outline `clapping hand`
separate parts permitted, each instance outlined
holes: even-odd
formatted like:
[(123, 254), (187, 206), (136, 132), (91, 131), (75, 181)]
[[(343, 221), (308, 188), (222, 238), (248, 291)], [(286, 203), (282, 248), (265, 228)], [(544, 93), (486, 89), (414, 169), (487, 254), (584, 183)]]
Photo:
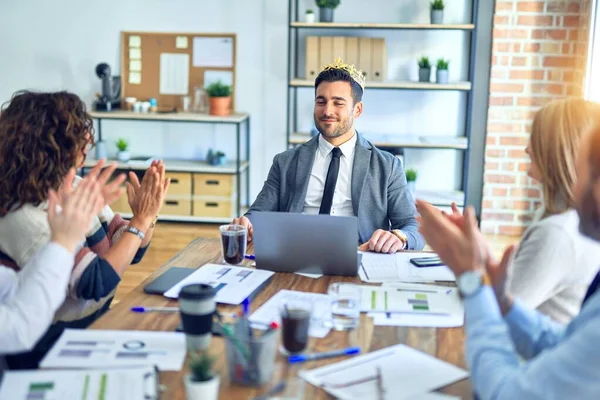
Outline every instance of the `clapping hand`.
[(64, 246), (69, 252), (74, 253), (79, 243), (84, 239), (92, 220), (101, 210), (104, 206), (105, 202), (102, 191), (102, 186), (94, 174), (87, 175), (74, 190), (71, 187), (75, 174), (75, 170), (71, 169), (68, 174), (65, 181), (69, 184), (67, 190), (61, 191), (61, 210), (57, 210), (59, 203), (59, 196), (54, 190), (50, 190), (48, 194), (48, 219), (51, 230), (52, 241)]
[(158, 214), (161, 208), (168, 189), (170, 184), (170, 179), (165, 177), (165, 167), (162, 161), (153, 161), (151, 165), (146, 171), (140, 183), (136, 174), (132, 172), (129, 173), (130, 182), (127, 183), (127, 189), (128, 201), (133, 213), (134, 217), (147, 228)]

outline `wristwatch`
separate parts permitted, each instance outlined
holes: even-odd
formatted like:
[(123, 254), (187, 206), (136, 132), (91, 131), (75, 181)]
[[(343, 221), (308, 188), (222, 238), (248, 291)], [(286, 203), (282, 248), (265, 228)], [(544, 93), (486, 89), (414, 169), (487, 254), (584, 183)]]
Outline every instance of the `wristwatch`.
[(408, 242), (408, 238), (406, 234), (402, 231), (398, 229), (396, 229), (391, 231), (395, 236), (403, 242), (403, 245), (402, 250), (406, 249), (407, 247)]
[(149, 229), (150, 229), (154, 228), (158, 220), (159, 215), (156, 215), (154, 219), (151, 223), (149, 227)]
[(132, 233), (132, 234), (136, 235), (139, 239), (143, 241), (145, 237), (145, 235), (143, 232), (136, 228), (131, 226), (128, 226), (126, 230), (126, 232)]
[(457, 277), (456, 283), (461, 297), (465, 298), (470, 297), (478, 293), (481, 288), (485, 285), (490, 285), (490, 280), (487, 274), (479, 270), (472, 270), (463, 273)]

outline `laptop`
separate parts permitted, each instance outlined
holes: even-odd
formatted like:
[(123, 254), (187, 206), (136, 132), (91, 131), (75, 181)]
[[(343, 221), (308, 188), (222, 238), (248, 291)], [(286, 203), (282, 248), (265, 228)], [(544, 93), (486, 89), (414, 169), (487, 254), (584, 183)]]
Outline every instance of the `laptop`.
[(353, 276), (357, 274), (360, 261), (357, 251), (358, 245), (358, 222), (355, 216), (312, 215), (295, 213), (269, 212), (255, 212), (252, 217), (252, 221), (254, 234), (253, 239), (257, 268), (278, 272), (296, 272), (329, 275)]

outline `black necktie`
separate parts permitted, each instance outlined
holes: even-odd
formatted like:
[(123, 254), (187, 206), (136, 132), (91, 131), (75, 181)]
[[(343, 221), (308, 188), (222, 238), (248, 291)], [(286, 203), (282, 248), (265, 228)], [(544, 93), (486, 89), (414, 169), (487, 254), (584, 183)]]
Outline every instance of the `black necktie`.
[(331, 152), (332, 156), (327, 175), (321, 204), (319, 214), (330, 214), (331, 209), (339, 170), (340, 163), (340, 159), (342, 152), (337, 146)]
[(599, 272), (594, 279), (590, 285), (586, 294), (583, 301), (582, 305), (593, 295), (600, 286), (600, 272)]

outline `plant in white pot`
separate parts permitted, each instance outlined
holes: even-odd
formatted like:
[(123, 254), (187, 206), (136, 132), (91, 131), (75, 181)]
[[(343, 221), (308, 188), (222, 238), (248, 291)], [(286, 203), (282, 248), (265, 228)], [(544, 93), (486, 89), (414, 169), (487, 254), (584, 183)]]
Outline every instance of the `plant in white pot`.
[(415, 196), (416, 192), (416, 187), (417, 171), (413, 169), (407, 169), (405, 172), (406, 177), (407, 181), (407, 185), (410, 192)]
[(430, 82), (431, 70), (431, 63), (428, 57), (423, 56), (418, 60), (419, 72), (419, 82)]
[(443, 12), (445, 5), (443, 0), (433, 0), (431, 3), (431, 24), (443, 24)]
[(341, 0), (316, 0), (316, 4), (319, 8), (319, 22), (326, 22), (330, 23), (333, 22), (334, 9), (339, 6)]
[(190, 370), (190, 374), (186, 375), (184, 379), (185, 380), (186, 396), (187, 400), (218, 400), (220, 377), (214, 374), (212, 369), (215, 359), (206, 352), (194, 353), (190, 353), (190, 361), (188, 365)]
[(124, 162), (128, 162), (130, 159), (130, 154), (128, 150), (129, 144), (126, 139), (122, 138), (119, 138), (116, 143), (117, 151), (117, 159), (120, 161)]
[(307, 9), (305, 13), (305, 22), (308, 23), (314, 23), (315, 21), (315, 15), (312, 9)]
[(441, 58), (437, 60), (436, 67), (436, 82), (440, 84), (447, 84), (449, 80), (449, 60), (445, 60)]

